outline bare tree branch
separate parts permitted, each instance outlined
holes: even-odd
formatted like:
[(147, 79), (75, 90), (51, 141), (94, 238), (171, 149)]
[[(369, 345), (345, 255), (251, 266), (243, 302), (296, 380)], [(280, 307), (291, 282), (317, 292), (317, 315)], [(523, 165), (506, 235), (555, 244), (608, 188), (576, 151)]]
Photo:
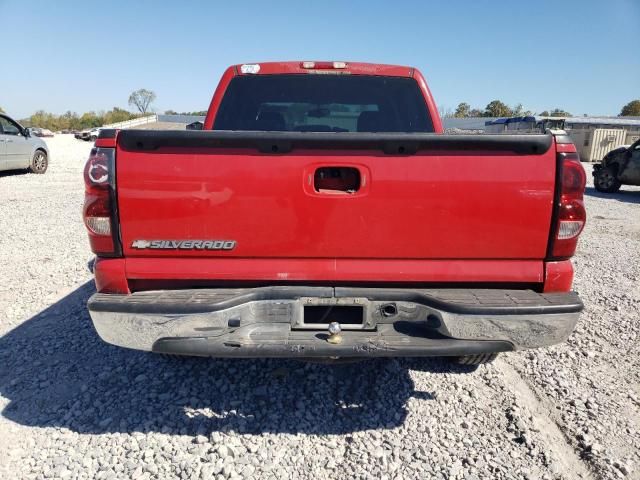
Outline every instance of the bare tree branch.
[(151, 103), (156, 99), (156, 94), (152, 91), (145, 89), (140, 89), (131, 93), (130, 97), (127, 104), (135, 106), (143, 115), (147, 112)]

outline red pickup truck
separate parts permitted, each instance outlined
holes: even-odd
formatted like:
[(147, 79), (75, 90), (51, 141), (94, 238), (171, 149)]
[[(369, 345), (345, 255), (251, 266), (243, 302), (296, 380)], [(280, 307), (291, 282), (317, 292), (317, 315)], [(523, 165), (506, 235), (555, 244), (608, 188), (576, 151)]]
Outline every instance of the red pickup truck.
[(85, 168), (86, 195), (84, 218), (95, 260), (96, 291), (87, 304), (96, 330), (105, 341), (120, 346), (168, 354), (225, 357), (271, 357), (328, 358), (393, 356), (447, 356), (465, 364), (490, 360), (499, 352), (547, 346), (567, 339), (584, 305), (571, 287), (573, 274), (571, 260), (586, 217), (583, 201), (585, 174), (572, 143), (563, 132), (513, 135), (444, 135), (435, 103), (421, 73), (410, 67), (338, 62), (287, 62), (233, 65), (224, 74), (210, 104), (203, 131), (102, 130)]

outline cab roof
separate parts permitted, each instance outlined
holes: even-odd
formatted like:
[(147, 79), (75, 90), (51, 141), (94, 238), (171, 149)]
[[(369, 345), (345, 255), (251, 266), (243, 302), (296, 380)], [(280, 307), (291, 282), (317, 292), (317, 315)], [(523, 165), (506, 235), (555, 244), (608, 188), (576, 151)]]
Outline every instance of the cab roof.
[(243, 75), (286, 74), (341, 74), (364, 75), (391, 76), (402, 77), (413, 77), (414, 71), (414, 67), (381, 64), (341, 61), (306, 61), (266, 62), (261, 62), (240, 64), (232, 66), (236, 74)]

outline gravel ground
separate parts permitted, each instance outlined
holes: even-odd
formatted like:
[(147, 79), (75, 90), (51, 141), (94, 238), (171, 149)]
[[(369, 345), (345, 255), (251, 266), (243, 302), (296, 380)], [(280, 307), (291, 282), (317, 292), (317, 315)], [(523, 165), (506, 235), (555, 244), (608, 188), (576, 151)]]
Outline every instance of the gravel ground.
[(495, 363), (471, 373), (451, 367), (438, 359), (377, 361), (333, 367), (279, 360), (167, 360), (155, 355), (120, 349), (99, 341), (84, 306), (93, 289), (86, 266), (90, 254), (80, 216), (83, 194), (81, 171), (91, 145), (63, 135), (48, 140), (53, 157), (47, 175), (0, 174), (0, 472), (0, 478), (134, 478), (182, 478), (189, 479), (266, 478), (408, 479), (413, 478), (475, 479), (494, 478), (593, 479), (640, 478), (640, 374), (638, 338), (640, 315), (640, 188), (625, 187), (620, 194), (603, 196), (588, 188), (586, 200), (590, 220), (580, 242), (575, 286), (587, 305), (578, 328), (566, 344), (543, 350), (502, 355)]

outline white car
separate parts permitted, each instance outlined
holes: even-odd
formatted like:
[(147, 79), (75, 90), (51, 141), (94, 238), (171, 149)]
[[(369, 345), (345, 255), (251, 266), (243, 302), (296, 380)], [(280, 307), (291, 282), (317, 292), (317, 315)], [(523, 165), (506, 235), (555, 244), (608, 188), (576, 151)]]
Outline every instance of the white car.
[(97, 128), (91, 129), (88, 133), (88, 137), (87, 139), (91, 141), (95, 141), (98, 137), (102, 129), (103, 128)]
[(0, 114), (0, 170), (28, 169), (33, 173), (43, 174), (47, 171), (49, 156), (49, 152), (46, 143), (41, 139), (36, 137), (32, 137), (28, 129), (23, 127), (5, 114)]
[(103, 128), (99, 127), (95, 127), (97, 128), (90, 129), (86, 129), (80, 132), (75, 135), (75, 138), (80, 139), (86, 141), (95, 141), (98, 137), (100, 133)]

